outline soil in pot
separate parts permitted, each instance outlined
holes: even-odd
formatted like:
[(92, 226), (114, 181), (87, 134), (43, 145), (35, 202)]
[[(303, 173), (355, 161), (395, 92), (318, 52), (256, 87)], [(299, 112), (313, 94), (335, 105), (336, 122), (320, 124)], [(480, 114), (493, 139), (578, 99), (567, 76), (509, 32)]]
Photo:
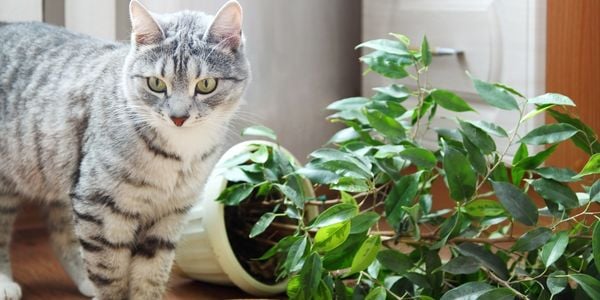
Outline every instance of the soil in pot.
[(269, 197), (252, 195), (237, 206), (225, 206), (225, 225), (229, 241), (238, 261), (248, 273), (261, 282), (270, 285), (277, 283), (277, 269), (284, 261), (286, 257), (283, 253), (279, 253), (268, 259), (262, 260), (257, 259), (264, 254), (282, 238), (292, 234), (294, 230), (293, 228), (297, 225), (293, 219), (283, 217), (279, 218), (260, 235), (253, 238), (248, 237), (252, 228), (258, 219), (266, 212), (273, 212), (277, 204), (277, 201), (269, 201), (265, 199), (282, 199), (280, 194), (273, 192)]

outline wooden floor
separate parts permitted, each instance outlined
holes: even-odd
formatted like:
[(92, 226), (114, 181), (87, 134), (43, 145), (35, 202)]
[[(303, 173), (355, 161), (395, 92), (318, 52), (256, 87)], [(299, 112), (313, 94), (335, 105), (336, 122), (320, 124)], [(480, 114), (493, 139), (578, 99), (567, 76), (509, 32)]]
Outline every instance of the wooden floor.
[[(23, 292), (23, 300), (52, 299), (68, 300), (73, 299), (89, 299), (82, 296), (63, 270), (53, 255), (44, 228), (34, 228), (18, 228), (13, 235), (12, 254), (13, 271), (15, 280), (21, 285)], [(172, 275), (166, 299), (172, 300), (177, 299), (212, 299), (253, 298), (237, 288), (219, 286), (193, 281), (182, 276), (175, 270)]]

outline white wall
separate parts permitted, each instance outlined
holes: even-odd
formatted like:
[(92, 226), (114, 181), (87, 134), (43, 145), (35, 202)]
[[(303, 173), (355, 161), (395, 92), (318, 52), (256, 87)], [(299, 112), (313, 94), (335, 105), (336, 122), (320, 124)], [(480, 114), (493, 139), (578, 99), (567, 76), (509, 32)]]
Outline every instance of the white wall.
[(42, 0), (0, 0), (0, 21), (42, 21)]
[(101, 1), (93, 0), (65, 0), (65, 27), (74, 31), (80, 32), (92, 35), (100, 38), (112, 40), (116, 38), (116, 7), (115, 0), (105, 0)]

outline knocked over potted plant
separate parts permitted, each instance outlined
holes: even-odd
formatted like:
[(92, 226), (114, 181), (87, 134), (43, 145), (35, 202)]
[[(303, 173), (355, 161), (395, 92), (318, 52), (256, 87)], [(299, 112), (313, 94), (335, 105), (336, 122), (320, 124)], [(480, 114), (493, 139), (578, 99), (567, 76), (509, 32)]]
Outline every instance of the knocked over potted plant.
[[(277, 294), (285, 291), (287, 281), (276, 275), (276, 268), (280, 261), (278, 255), (267, 259), (255, 260), (284, 236), (290, 234), (298, 222), (308, 221), (316, 212), (300, 210), (282, 210), (283, 203), (299, 199), (314, 198), (314, 193), (311, 182), (296, 175), (286, 176), (299, 168), (299, 163), (289, 152), (273, 142), (253, 140), (240, 143), (232, 147), (222, 155), (208, 179), (201, 201), (191, 210), (180, 244), (176, 251), (176, 264), (186, 274), (195, 279), (218, 284), (234, 284), (249, 293), (259, 296)], [(270, 131), (260, 127), (246, 129), (245, 134), (270, 135)], [(272, 229), (265, 228), (277, 217), (284, 220), (279, 222), (280, 227)], [(268, 239), (252, 238), (265, 231)]]

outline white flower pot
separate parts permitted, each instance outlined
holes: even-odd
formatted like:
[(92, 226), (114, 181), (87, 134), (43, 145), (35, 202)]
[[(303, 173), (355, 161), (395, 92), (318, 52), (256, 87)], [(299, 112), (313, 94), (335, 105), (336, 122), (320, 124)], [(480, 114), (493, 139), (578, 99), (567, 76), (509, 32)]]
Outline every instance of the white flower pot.
[[(188, 216), (188, 222), (183, 231), (181, 239), (176, 250), (175, 263), (186, 275), (194, 279), (207, 282), (226, 285), (235, 285), (246, 292), (258, 296), (265, 296), (277, 294), (285, 291), (287, 282), (286, 280), (273, 284), (263, 283), (255, 278), (245, 270), (236, 257), (227, 235), (224, 205), (215, 201), (227, 185), (227, 180), (222, 176), (223, 170), (223, 163), (236, 155), (248, 150), (250, 145), (261, 144), (275, 147), (275, 143), (257, 140), (238, 143), (223, 154), (208, 178), (201, 199), (191, 210)], [(314, 197), (314, 191), (310, 182), (305, 180), (305, 194), (310, 197)], [(282, 148), (280, 149), (295, 162), (298, 162), (289, 152)]]

